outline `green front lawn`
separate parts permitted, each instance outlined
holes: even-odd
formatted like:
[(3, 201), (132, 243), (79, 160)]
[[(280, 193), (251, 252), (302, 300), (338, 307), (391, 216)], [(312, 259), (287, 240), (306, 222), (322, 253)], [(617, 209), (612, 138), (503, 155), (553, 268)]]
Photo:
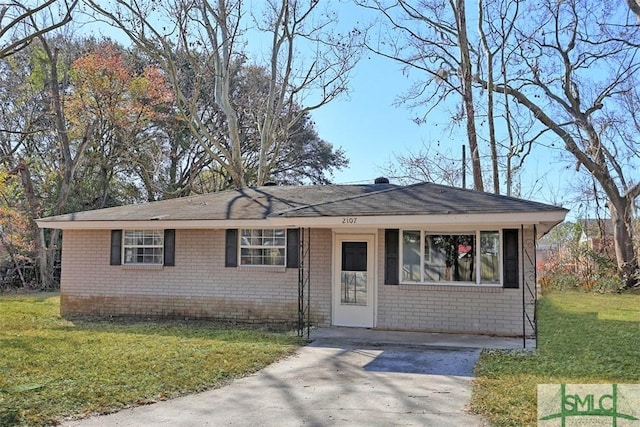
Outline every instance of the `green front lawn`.
[(59, 316), (59, 296), (49, 295), (0, 297), (0, 425), (48, 425), (64, 417), (110, 412), (132, 405), (142, 404), (219, 386), (232, 379), (255, 371), (294, 351), (300, 341), (294, 337), (246, 328), (228, 327), (206, 322), (184, 322), (66, 321)]
[(476, 368), (476, 376), (471, 406), (473, 411), (483, 415), (496, 426), (536, 425), (536, 404), (537, 384), (640, 383), (640, 295), (624, 294), (588, 294), (576, 292), (558, 292), (547, 295), (539, 301), (538, 322), (539, 329), (538, 348), (536, 353), (500, 351), (484, 351)]

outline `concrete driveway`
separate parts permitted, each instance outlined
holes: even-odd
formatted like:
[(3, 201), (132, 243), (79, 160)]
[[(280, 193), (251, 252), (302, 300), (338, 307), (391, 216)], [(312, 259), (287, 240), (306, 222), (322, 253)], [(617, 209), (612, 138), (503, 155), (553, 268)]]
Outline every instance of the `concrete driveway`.
[(248, 377), (237, 380), (222, 388), (171, 400), (125, 410), (114, 414), (69, 422), (65, 426), (334, 426), (484, 426), (483, 420), (468, 413), (465, 407), (470, 398), (472, 370), (482, 347), (518, 347), (518, 342), (483, 338), (435, 334), (413, 334), (328, 328), (316, 331), (313, 343), (302, 348), (294, 355), (276, 363)]

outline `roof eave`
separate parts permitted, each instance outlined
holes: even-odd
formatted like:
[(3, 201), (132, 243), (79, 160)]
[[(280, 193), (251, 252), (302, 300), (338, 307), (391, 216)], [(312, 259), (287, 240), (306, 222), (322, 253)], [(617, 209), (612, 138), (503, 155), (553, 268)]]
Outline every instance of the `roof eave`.
[(441, 229), (454, 226), (466, 225), (481, 226), (493, 226), (503, 228), (514, 227), (522, 225), (539, 225), (542, 235), (564, 220), (568, 210), (562, 209), (540, 212), (464, 214), (408, 215), (384, 215), (380, 216), (366, 215), (299, 217), (290, 217), (276, 216), (259, 219), (252, 219), (240, 220), (236, 219), (214, 220), (207, 219), (175, 220), (170, 219), (138, 220), (37, 220), (39, 228), (50, 228), (66, 230), (131, 229), (193, 229), (267, 227), (349, 228), (391, 228), (424, 227), (426, 223), (430, 227)]

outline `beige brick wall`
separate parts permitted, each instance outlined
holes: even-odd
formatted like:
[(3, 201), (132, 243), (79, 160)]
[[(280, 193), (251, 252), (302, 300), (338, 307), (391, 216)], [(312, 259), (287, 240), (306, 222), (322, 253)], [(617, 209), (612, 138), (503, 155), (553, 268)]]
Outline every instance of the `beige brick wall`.
[[(242, 268), (228, 268), (224, 266), (224, 230), (176, 230), (175, 267), (110, 266), (110, 230), (81, 231), (66, 230), (63, 239), (61, 285), (61, 310), (63, 315), (202, 317), (234, 321), (277, 322), (293, 323), (297, 321), (298, 303), (298, 269)], [(311, 264), (312, 315), (315, 323), (328, 324), (330, 315), (329, 299), (324, 296), (330, 293), (330, 286), (315, 285), (330, 278), (324, 264), (330, 257), (330, 231), (312, 231), (311, 242), (320, 246), (318, 250), (312, 249), (315, 258)]]
[[(499, 287), (442, 285), (384, 285), (384, 275), (380, 273), (378, 277), (378, 304), (377, 327), (386, 329), (417, 330), (439, 332), (455, 332), (508, 335), (522, 335), (523, 325), (523, 290), (521, 282), (519, 289), (504, 289)], [(525, 232), (525, 244), (528, 248), (525, 258), (533, 260), (533, 230), (528, 228)], [(378, 269), (382, 273), (384, 266), (384, 233), (381, 229), (379, 233), (380, 245), (378, 255)], [(528, 314), (533, 320), (534, 310), (533, 296), (525, 289), (525, 306)], [(525, 270), (525, 276), (531, 284), (535, 283), (534, 265), (530, 264)], [(534, 333), (528, 321), (525, 321), (527, 336)], [(522, 271), (520, 271), (520, 280), (522, 283)]]
[(311, 250), (309, 257), (311, 260), (310, 279), (311, 297), (311, 313), (313, 318), (318, 320), (317, 324), (320, 326), (329, 326), (331, 323), (331, 314), (332, 252), (332, 231), (327, 229), (319, 229), (315, 230), (311, 230)]
[[(63, 239), (61, 287), (61, 310), (63, 315), (203, 317), (230, 321), (292, 323), (297, 321), (298, 299), (298, 269), (241, 268), (224, 268), (224, 230), (176, 230), (176, 267), (146, 268), (109, 265), (110, 247), (110, 230), (66, 230)], [(379, 230), (378, 267), (377, 328), (392, 329), (518, 335), (522, 335), (522, 289), (509, 289), (470, 286), (384, 285), (384, 230)], [(327, 229), (312, 230), (310, 240), (305, 231), (305, 243), (310, 243), (310, 270), (311, 314), (313, 323), (325, 326), (331, 323), (332, 231)], [(526, 260), (533, 252), (533, 230), (525, 232)], [(525, 291), (528, 313), (533, 319), (534, 308), (532, 295)], [(531, 264), (525, 271), (526, 280), (534, 283), (535, 275)], [(533, 332), (527, 323), (527, 334)]]

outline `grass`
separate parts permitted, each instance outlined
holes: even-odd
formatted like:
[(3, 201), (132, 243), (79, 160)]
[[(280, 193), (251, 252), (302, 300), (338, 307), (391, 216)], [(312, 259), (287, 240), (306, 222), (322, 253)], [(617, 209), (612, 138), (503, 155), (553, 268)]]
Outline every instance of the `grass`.
[(66, 321), (59, 316), (59, 296), (49, 295), (0, 297), (0, 425), (51, 425), (66, 417), (112, 412), (129, 406), (148, 403), (219, 386), (234, 378), (247, 375), (294, 351), (299, 343), (298, 338), (253, 329), (232, 327), (206, 322), (190, 322)]
[(538, 322), (539, 330), (537, 351), (533, 353), (506, 351), (484, 351), (476, 368), (471, 408), (476, 413), (481, 414), (495, 426), (515, 426), (536, 425), (536, 406), (537, 384), (640, 383), (640, 299), (640, 295), (624, 294), (589, 294), (565, 291), (548, 294), (539, 301)]

